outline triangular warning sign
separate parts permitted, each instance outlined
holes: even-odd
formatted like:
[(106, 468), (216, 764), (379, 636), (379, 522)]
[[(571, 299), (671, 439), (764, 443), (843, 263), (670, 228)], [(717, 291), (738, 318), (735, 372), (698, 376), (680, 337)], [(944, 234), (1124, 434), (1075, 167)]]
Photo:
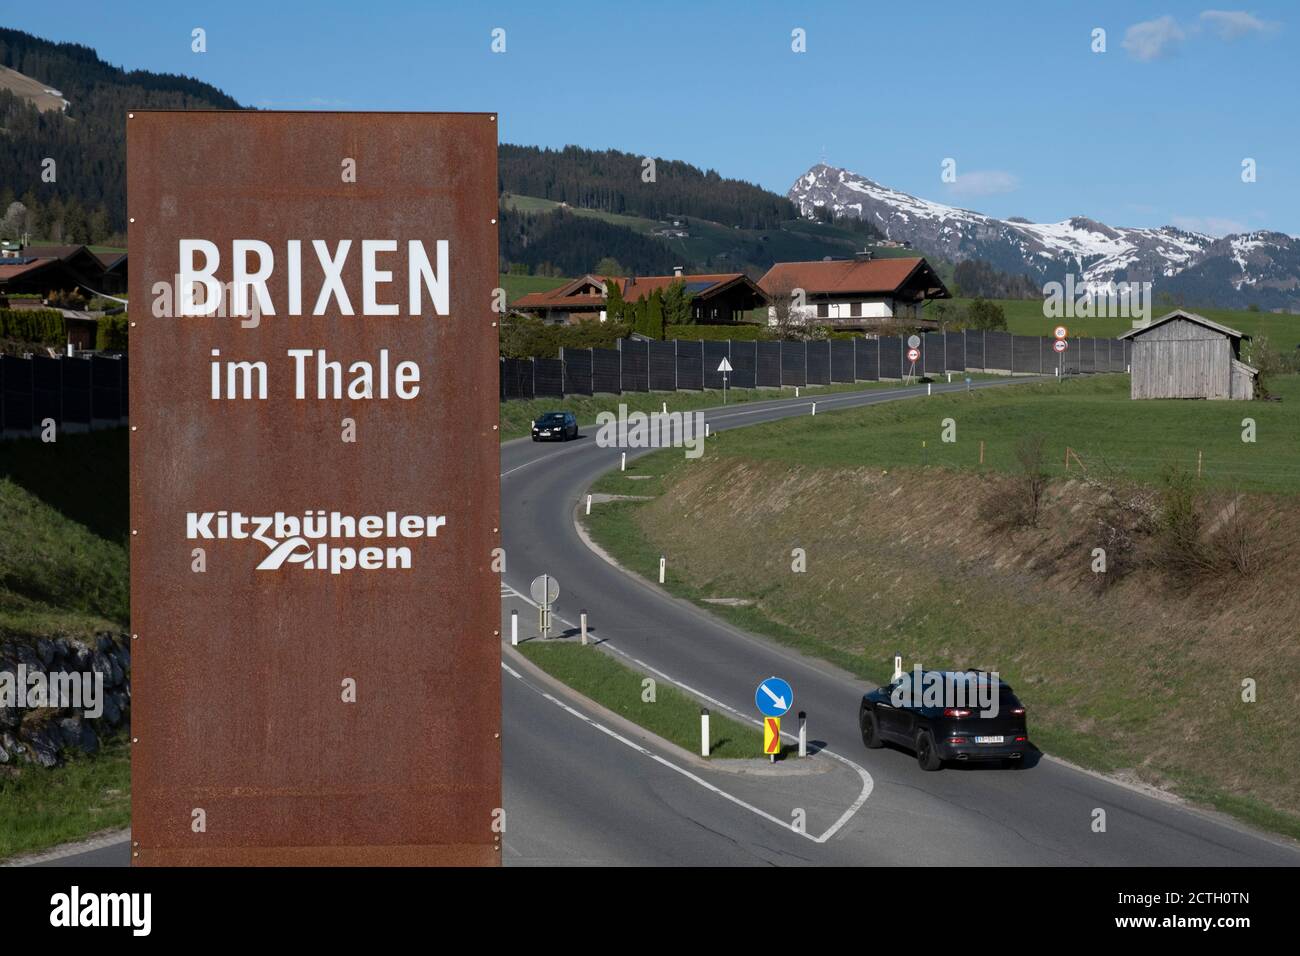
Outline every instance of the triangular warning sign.
[(723, 373), (732, 371), (732, 367), (727, 358), (724, 357), (721, 361), (717, 371)]

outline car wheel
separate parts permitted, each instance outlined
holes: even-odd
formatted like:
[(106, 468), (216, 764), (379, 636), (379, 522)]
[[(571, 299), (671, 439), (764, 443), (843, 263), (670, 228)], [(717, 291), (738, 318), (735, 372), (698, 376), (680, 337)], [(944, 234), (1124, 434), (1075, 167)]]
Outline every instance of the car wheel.
[(942, 760), (937, 751), (932, 735), (927, 731), (923, 731), (917, 736), (915, 749), (918, 763), (922, 771), (936, 771), (941, 768)]
[(863, 745), (869, 749), (879, 749), (883, 747), (883, 742), (879, 734), (877, 720), (874, 711), (867, 710), (863, 713), (860, 720)]
[(534, 442), (538, 442), (539, 440), (538, 436), (534, 435), (532, 437), (532, 441)]

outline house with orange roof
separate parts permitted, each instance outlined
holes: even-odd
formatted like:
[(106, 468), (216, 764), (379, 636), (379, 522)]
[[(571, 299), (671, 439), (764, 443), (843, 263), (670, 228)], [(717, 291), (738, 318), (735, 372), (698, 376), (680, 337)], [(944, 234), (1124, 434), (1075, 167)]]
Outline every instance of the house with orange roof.
[[(868, 332), (886, 325), (906, 323), (918, 328), (937, 327), (937, 323), (921, 317), (925, 301), (951, 297), (942, 280), (924, 258), (873, 258), (870, 253), (862, 253), (850, 259), (829, 259), (818, 261), (777, 263), (759, 280), (758, 285), (771, 301), (790, 301), (790, 321), (800, 324), (824, 325), (836, 330), (854, 330)], [(773, 304), (769, 308), (769, 324), (778, 325), (778, 308)]]
[(727, 324), (740, 321), (746, 312), (767, 305), (767, 299), (760, 288), (744, 273), (704, 274), (685, 274), (679, 269), (673, 275), (619, 277), (584, 275), (552, 290), (527, 294), (514, 302), (513, 309), (558, 324), (570, 324), (585, 320), (605, 321), (608, 291), (611, 283), (617, 283), (624, 301), (634, 302), (658, 291), (665, 292), (674, 281), (682, 281), (690, 298), (693, 320), (700, 324)]

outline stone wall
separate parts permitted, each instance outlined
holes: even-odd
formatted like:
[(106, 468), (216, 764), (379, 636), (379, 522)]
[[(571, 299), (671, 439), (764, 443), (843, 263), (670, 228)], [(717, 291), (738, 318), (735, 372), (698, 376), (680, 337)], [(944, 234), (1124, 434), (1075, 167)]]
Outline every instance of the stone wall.
[(37, 639), (0, 639), (0, 672), (8, 672), (16, 683), (20, 664), (25, 666), (25, 672), (85, 674), (97, 672), (103, 675), (102, 714), (96, 718), (85, 717), (82, 709), (4, 706), (8, 702), (0, 698), (0, 764), (35, 763), (48, 767), (58, 765), (67, 751), (95, 753), (101, 741), (116, 734), (129, 732), (130, 688), (130, 663), (129, 634), (100, 632), (90, 641), (73, 638)]

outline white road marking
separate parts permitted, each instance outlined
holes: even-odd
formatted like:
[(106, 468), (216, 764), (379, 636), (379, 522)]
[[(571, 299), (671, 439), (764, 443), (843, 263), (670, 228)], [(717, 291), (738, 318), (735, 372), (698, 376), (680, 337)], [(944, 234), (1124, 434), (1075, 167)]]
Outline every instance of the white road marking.
[[(857, 773), (862, 782), (862, 789), (854, 801), (828, 829), (818, 837), (796, 829), (790, 824), (749, 805), (680, 767), (606, 728), (531, 685), (503, 662), (502, 667), (531, 689), (613, 737), (698, 782), (707, 788), (816, 843), (825, 843), (840, 830), (865, 803), (874, 788), (874, 781), (866, 769), (845, 757), (825, 748), (819, 751), (847, 766)], [(603, 639), (601, 645), (691, 695), (727, 712), (741, 721), (762, 727), (763, 722), (676, 679), (614, 646), (608, 639)], [(520, 600), (534, 607), (539, 606), (527, 596), (514, 592)], [(797, 735), (783, 731), (781, 737), (797, 743)], [(571, 627), (575, 625), (556, 614), (554, 619)]]

